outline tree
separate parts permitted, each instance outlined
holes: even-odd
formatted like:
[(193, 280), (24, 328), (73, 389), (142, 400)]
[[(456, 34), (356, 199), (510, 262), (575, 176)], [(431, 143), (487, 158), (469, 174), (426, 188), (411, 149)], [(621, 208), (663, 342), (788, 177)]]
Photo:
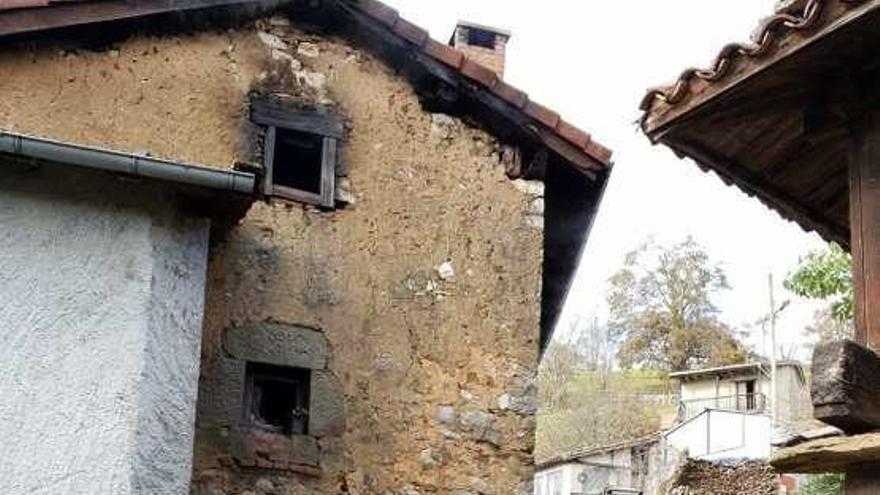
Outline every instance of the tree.
[(717, 366), (743, 362), (745, 358), (743, 347), (734, 336), (730, 328), (718, 319), (718, 310), (711, 300), (715, 293), (729, 288), (725, 274), (719, 266), (712, 263), (703, 249), (690, 238), (684, 242), (671, 247), (663, 247), (648, 243), (627, 255), (623, 268), (610, 278), (610, 290), (607, 298), (611, 317), (609, 324), (612, 333), (620, 343), (618, 357), (623, 367), (641, 366), (677, 371), (704, 366)]
[(830, 307), (819, 310), (814, 313), (813, 322), (806, 328), (804, 333), (809, 337), (811, 337), (810, 341), (828, 342), (842, 339), (851, 338), (853, 334), (853, 326), (851, 321), (842, 322), (834, 315), (833, 311)]
[(838, 322), (850, 325), (854, 315), (853, 308), (853, 296), (852, 263), (850, 255), (843, 250), (839, 245), (832, 243), (824, 250), (811, 252), (806, 257), (801, 259), (799, 265), (787, 279), (785, 283), (785, 287), (801, 297), (830, 301), (830, 313)]
[(542, 407), (554, 410), (566, 407), (568, 403), (568, 385), (578, 368), (583, 362), (583, 358), (572, 346), (558, 343), (553, 343), (547, 350), (539, 368), (539, 400)]
[(804, 485), (799, 488), (796, 495), (842, 495), (844, 486), (844, 476), (841, 474), (824, 474), (811, 477)]
[(581, 325), (579, 321), (574, 340), (574, 344), (578, 351), (584, 358), (584, 365), (588, 371), (608, 371), (612, 365), (611, 343), (609, 338), (607, 326), (601, 323), (597, 315), (593, 314), (588, 320), (588, 323)]

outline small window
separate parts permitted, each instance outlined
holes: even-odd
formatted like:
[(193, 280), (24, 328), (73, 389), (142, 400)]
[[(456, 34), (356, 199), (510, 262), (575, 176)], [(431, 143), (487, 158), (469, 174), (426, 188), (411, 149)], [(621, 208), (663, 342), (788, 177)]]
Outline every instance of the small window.
[(273, 174), (272, 181), (275, 186), (281, 186), (308, 192), (317, 195), (321, 195), (321, 185), (323, 161), (323, 136), (285, 129), (277, 128), (275, 138), (274, 160), (272, 166)]
[(308, 434), (308, 413), (310, 373), (308, 370), (253, 363), (248, 363), (246, 370), (246, 388), (245, 415), (247, 421), (251, 426), (288, 436)]
[(476, 46), (495, 50), (496, 44), (497, 34), (492, 32), (473, 28), (468, 29), (468, 44), (472, 46)]
[(270, 197), (276, 197), (318, 205), (327, 208), (335, 208), (335, 193), (338, 143), (344, 133), (341, 120), (331, 115), (317, 111), (284, 109), (265, 102), (252, 102), (252, 121), (266, 128), (263, 152), (263, 158), (266, 175), (263, 192)]

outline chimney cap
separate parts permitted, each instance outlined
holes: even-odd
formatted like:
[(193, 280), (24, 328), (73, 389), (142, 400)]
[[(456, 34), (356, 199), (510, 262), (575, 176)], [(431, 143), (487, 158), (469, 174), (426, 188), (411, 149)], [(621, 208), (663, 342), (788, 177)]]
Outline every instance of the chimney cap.
[(489, 32), (502, 36), (508, 39), (512, 36), (512, 32), (509, 30), (490, 26), (468, 21), (459, 20), (456, 25), (456, 32), (461, 28), (471, 28)]

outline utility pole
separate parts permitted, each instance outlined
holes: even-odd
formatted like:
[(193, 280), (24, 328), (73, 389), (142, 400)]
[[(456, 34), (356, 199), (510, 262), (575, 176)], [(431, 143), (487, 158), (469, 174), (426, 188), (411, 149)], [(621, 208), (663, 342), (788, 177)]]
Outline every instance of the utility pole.
[(770, 317), (770, 330), (771, 350), (770, 354), (771, 364), (771, 427), (776, 429), (777, 423), (777, 371), (776, 348), (776, 333), (777, 309), (775, 303), (773, 276), (772, 272), (768, 275), (769, 287)]

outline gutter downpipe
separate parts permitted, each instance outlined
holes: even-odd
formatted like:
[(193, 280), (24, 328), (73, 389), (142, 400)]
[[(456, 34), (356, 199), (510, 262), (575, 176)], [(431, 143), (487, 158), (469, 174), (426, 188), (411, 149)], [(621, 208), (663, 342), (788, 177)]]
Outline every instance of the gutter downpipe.
[(207, 188), (250, 195), (255, 195), (256, 176), (252, 174), (237, 171), (212, 169), (205, 167), (179, 163), (138, 154), (121, 152), (73, 144), (4, 131), (0, 131), (0, 153), (4, 153), (98, 170)]

